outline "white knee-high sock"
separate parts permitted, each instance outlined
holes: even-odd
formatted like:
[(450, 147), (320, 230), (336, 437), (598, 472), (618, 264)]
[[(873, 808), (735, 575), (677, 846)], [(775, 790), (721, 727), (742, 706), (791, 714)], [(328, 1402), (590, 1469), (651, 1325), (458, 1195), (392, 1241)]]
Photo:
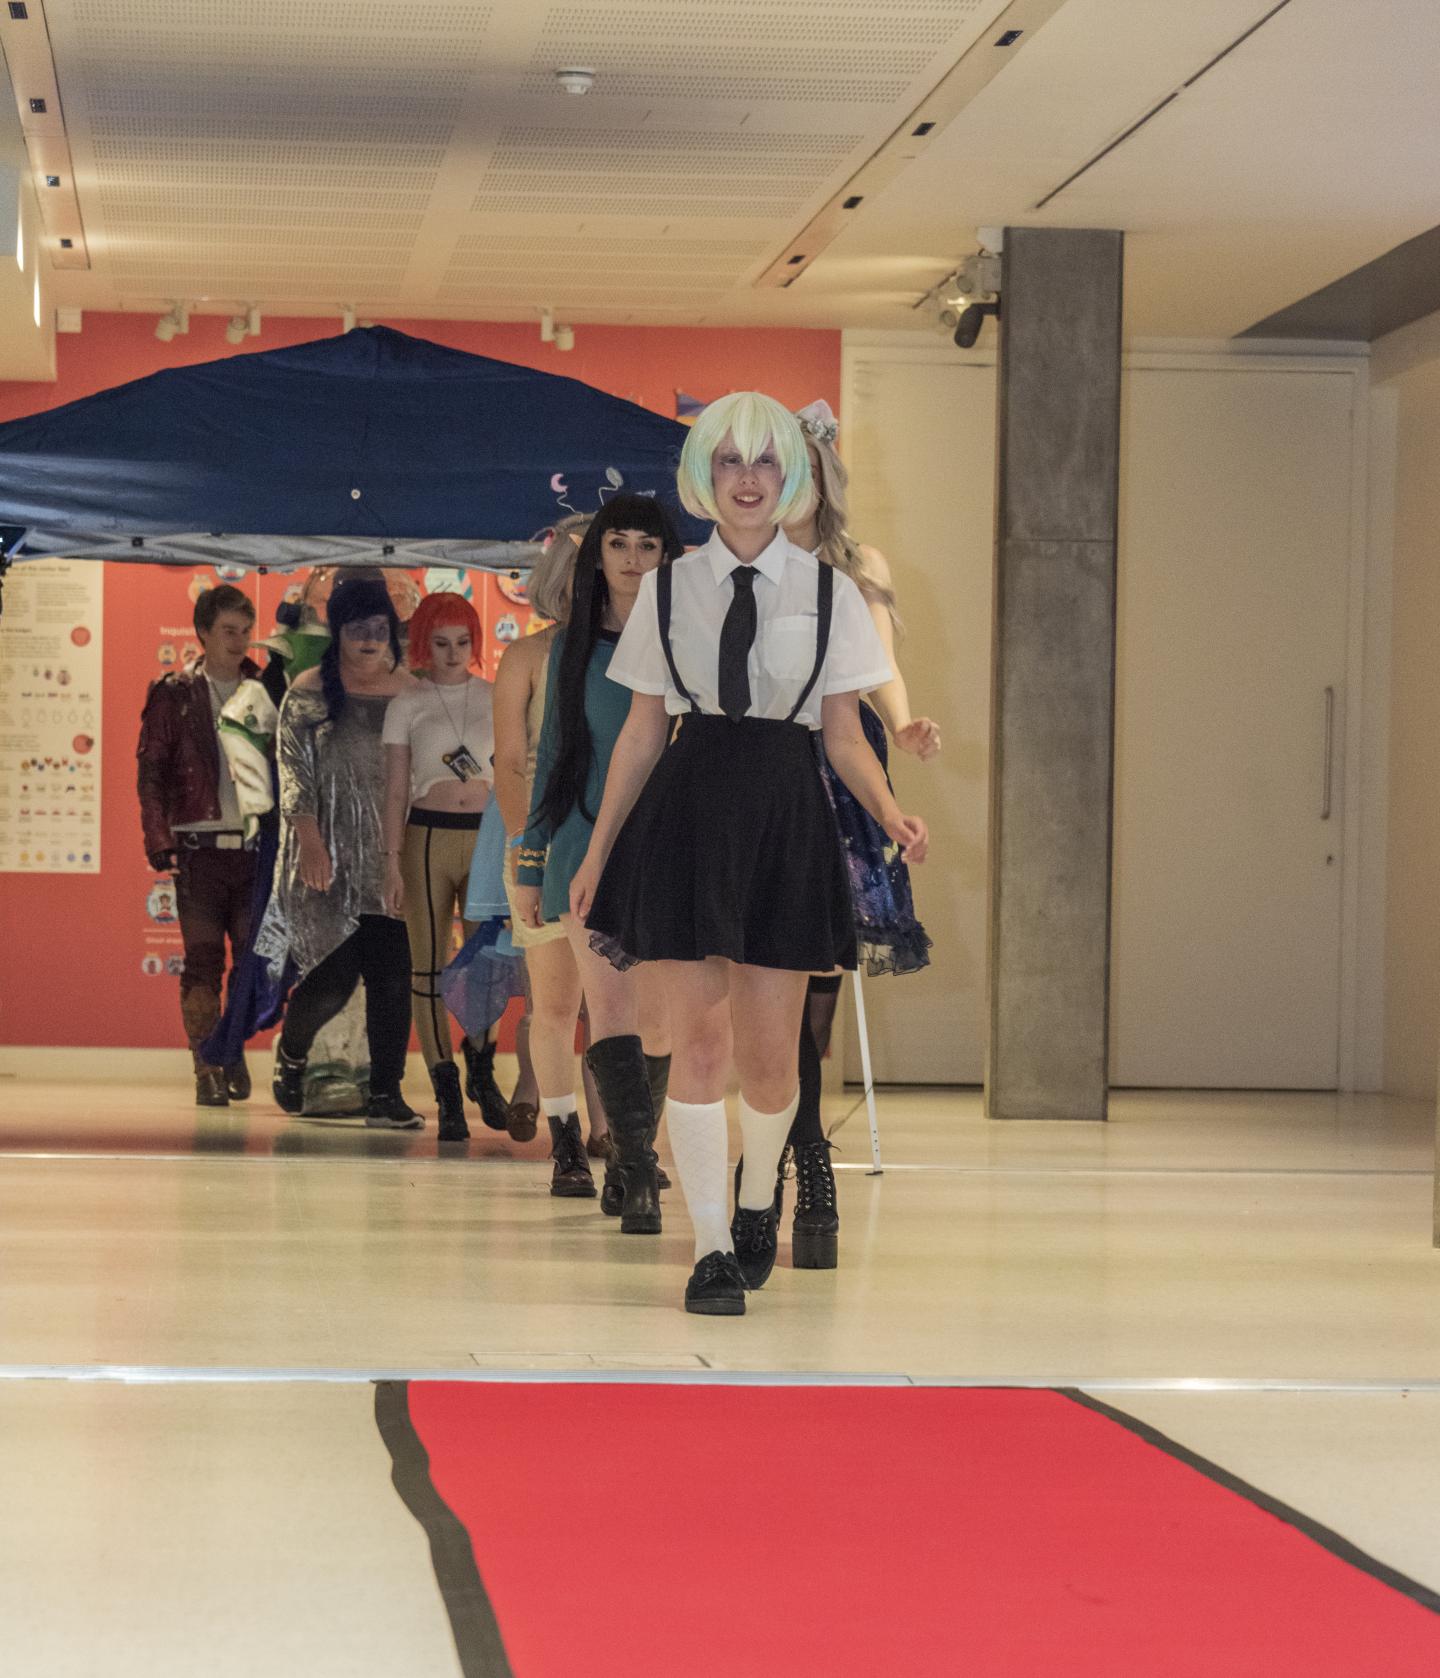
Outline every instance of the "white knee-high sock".
[(738, 1204), (749, 1210), (764, 1210), (774, 1199), (776, 1175), (782, 1153), (798, 1108), (799, 1090), (781, 1112), (770, 1114), (757, 1112), (741, 1095), (739, 1108), (743, 1145), (743, 1167)]
[(677, 1172), (694, 1229), (696, 1261), (712, 1251), (733, 1251), (729, 1213), (728, 1137), (725, 1102), (694, 1104), (681, 1102), (671, 1097), (666, 1106), (666, 1126)]

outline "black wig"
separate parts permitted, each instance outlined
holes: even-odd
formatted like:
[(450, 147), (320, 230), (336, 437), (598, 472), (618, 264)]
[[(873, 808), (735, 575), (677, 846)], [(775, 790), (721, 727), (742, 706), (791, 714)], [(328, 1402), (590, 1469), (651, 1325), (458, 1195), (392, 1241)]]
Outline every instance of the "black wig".
[(346, 696), (340, 669), (340, 645), (342, 628), (349, 623), (383, 616), (387, 620), (390, 646), (395, 668), (399, 668), (403, 660), (399, 620), (384, 581), (369, 573), (343, 577), (334, 586), (327, 607), (327, 621), (332, 635), (320, 662), (320, 677), (330, 722), (338, 720), (344, 708)]
[(553, 833), (576, 806), (590, 823), (599, 812), (586, 809), (584, 798), (594, 744), (585, 717), (585, 678), (610, 596), (602, 565), (604, 535), (611, 530), (639, 530), (658, 539), (662, 549), (661, 565), (668, 564), (684, 550), (671, 515), (654, 497), (625, 494), (610, 499), (591, 521), (576, 555), (570, 613), (563, 631), (555, 693), (557, 740), (551, 771), (536, 813), (541, 823)]

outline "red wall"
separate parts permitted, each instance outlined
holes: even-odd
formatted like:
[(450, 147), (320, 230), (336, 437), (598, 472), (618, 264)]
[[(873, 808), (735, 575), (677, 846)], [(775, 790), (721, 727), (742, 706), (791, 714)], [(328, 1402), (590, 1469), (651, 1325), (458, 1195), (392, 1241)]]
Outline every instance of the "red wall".
[[(146, 955), (176, 956), (181, 946), (174, 926), (152, 922), (145, 903), (154, 881), (143, 856), (134, 783), (134, 743), (146, 685), (157, 673), (161, 629), (183, 630), (190, 624), (192, 570), (108, 563), (105, 584), (101, 871), (98, 875), (0, 874), (0, 1044), (161, 1047), (181, 1044), (175, 977), (142, 972)], [(562, 354), (539, 341), (537, 325), (398, 321), (386, 324), (454, 347), (573, 377), (673, 417), (676, 388), (705, 401), (734, 389), (762, 388), (793, 408), (821, 396), (839, 409), (839, 333), (727, 329), (578, 327), (574, 351)], [(235, 350), (225, 342), (221, 317), (193, 317), (189, 334), (164, 345), (154, 337), (152, 316), (86, 314), (83, 334), (58, 338), (59, 374), (55, 384), (0, 382), (0, 421), (40, 411), (167, 367), (332, 336), (334, 322), (266, 318), (262, 336)], [(277, 600), (294, 578), (264, 577), (243, 584), (256, 600), (261, 634), (272, 627)]]

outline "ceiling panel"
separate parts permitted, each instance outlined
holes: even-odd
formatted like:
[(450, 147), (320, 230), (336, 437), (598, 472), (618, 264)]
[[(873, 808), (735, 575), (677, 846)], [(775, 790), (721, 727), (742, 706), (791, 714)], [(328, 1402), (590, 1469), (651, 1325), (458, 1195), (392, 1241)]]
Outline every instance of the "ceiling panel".
[[(973, 245), (977, 225), (1008, 222), (1125, 227), (1131, 327), (1142, 332), (1232, 332), (1440, 221), (1440, 186), (1426, 163), (1440, 144), (1432, 65), (1440, 60), (1440, 7), (1431, 0), (1387, 0), (1383, 18), (1361, 17), (1351, 0), (1297, 0), (1038, 214), (1033, 206), (1271, 9), (1272, 0), (1070, 0), (1020, 43), (979, 93), (856, 212), (789, 288), (756, 289), (755, 281), (913, 114), (966, 52), (990, 55), (1007, 0), (596, 0), (587, 4), (472, 0), (33, 0), (44, 7), (92, 268), (53, 275), (57, 302), (91, 308), (160, 308), (177, 296), (221, 311), (251, 301), (265, 309), (519, 318), (551, 303), (575, 319), (879, 326), (914, 323), (913, 303)], [(579, 63), (597, 72), (587, 97), (566, 95), (553, 72)]]

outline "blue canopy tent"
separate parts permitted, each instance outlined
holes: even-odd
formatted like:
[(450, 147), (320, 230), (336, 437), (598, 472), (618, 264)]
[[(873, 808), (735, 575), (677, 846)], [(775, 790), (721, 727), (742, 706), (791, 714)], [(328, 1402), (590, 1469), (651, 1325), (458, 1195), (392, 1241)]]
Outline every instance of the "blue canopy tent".
[(671, 507), (690, 541), (704, 536), (675, 504), (674, 474), (686, 432), (681, 424), (575, 380), (444, 347), (385, 327), (370, 327), (318, 342), (169, 370), (0, 426), (0, 536), (8, 559), (57, 556), (189, 565), (221, 562), (274, 569), (322, 563), (464, 566), (509, 569), (530, 564), (537, 534), (571, 511), (592, 511), (619, 490), (657, 495)]

